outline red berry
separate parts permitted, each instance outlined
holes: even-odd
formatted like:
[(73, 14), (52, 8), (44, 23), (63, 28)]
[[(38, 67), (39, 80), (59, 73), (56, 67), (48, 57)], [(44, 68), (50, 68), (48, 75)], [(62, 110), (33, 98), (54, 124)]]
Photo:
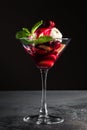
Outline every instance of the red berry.
[(54, 62), (53, 61), (47, 60), (48, 61), (44, 60), (46, 61), (42, 61), (37, 64), (38, 67), (44, 68), (48, 68), (53, 66), (54, 64)]
[(44, 23), (44, 27), (47, 28), (51, 28), (55, 26), (55, 23), (52, 21), (47, 21)]
[(52, 21), (50, 21), (50, 26), (49, 27), (53, 28), (55, 25), (56, 24)]

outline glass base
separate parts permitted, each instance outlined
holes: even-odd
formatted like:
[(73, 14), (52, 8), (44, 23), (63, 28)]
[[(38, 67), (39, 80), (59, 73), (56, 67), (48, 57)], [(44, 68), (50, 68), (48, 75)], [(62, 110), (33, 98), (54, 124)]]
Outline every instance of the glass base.
[(47, 116), (42, 116), (36, 115), (34, 116), (27, 116), (23, 118), (23, 121), (28, 123), (31, 124), (35, 124), (39, 125), (40, 124), (45, 124), (43, 125), (48, 124), (56, 124), (61, 123), (65, 120), (63, 118), (49, 115)]

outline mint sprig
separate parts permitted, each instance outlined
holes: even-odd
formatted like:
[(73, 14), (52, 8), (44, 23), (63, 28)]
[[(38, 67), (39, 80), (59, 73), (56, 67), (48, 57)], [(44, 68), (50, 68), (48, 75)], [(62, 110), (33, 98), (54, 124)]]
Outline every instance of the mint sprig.
[(52, 41), (54, 39), (50, 36), (41, 36), (35, 39), (35, 36), (33, 40), (33, 38), (31, 39), (27, 38), (30, 36), (30, 37), (34, 36), (34, 32), (43, 24), (43, 20), (42, 20), (38, 22), (32, 27), (31, 31), (30, 31), (26, 28), (22, 28), (22, 30), (17, 32), (16, 35), (16, 39), (18, 39), (24, 44), (34, 44), (32, 43), (38, 44), (42, 44), (43, 43)]

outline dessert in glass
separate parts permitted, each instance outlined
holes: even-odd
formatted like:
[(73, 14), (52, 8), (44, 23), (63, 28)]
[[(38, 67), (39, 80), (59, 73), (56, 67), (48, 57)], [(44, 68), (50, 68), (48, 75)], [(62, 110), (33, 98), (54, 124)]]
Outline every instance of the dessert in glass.
[(70, 38), (63, 38), (62, 33), (55, 27), (55, 23), (52, 21), (47, 22), (47, 23), (42, 20), (38, 22), (32, 27), (31, 31), (28, 30), (30, 29), (24, 28), (16, 33), (16, 39), (20, 40), (20, 44), (21, 42), (23, 46), (26, 51), (31, 57), (33, 59), (36, 66), (40, 71), (42, 84), (42, 89), (41, 106), (38, 115), (28, 115), (23, 118), (23, 122), (24, 121), (30, 124), (56, 124), (61, 123), (65, 120), (61, 117), (57, 117), (49, 114), (48, 111), (46, 99), (46, 90), (47, 78), (47, 74), (50, 68), (52, 68), (59, 57), (70, 41)]

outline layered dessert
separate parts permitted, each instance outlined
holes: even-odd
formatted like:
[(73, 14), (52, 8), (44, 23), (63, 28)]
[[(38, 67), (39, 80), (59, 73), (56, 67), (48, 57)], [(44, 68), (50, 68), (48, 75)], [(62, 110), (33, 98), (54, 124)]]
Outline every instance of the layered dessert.
[(26, 28), (22, 28), (22, 30), (18, 32), (17, 31), (16, 38), (19, 39), (22, 43), (24, 48), (30, 55), (34, 60), (35, 63), (38, 68), (43, 68), (43, 69), (47, 68), (51, 68), (54, 64), (55, 62), (59, 57), (63, 49), (65, 48), (66, 44), (63, 43), (62, 38), (62, 33), (58, 30), (60, 29), (57, 29), (54, 22), (52, 21), (50, 21), (46, 23), (42, 22), (44, 21), (42, 20), (38, 22), (32, 27), (31, 31), (30, 31)]

